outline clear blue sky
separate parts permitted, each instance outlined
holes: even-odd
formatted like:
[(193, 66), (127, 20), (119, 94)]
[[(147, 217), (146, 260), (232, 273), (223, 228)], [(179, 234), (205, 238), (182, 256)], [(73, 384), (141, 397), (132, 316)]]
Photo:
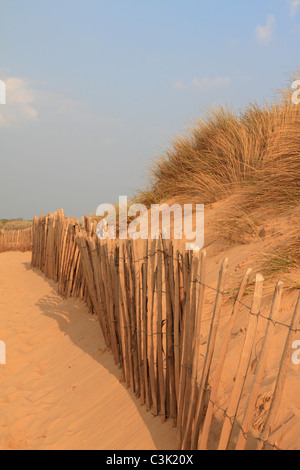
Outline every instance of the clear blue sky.
[(98, 204), (117, 201), (119, 195), (131, 195), (146, 184), (147, 168), (155, 156), (166, 148), (176, 134), (180, 133), (209, 106), (215, 103), (233, 106), (237, 111), (252, 101), (269, 100), (277, 89), (291, 83), (289, 75), (299, 66), (300, 0), (142, 0), (0, 0), (0, 78), (7, 83), (7, 105), (0, 105), (0, 218), (29, 217), (63, 208), (68, 215), (80, 216), (96, 210)]

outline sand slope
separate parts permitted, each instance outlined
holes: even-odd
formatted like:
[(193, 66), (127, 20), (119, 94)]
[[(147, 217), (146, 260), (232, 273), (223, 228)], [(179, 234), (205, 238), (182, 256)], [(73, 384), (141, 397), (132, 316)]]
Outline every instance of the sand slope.
[(7, 365), (0, 365), (0, 449), (176, 449), (176, 432), (170, 421), (162, 425), (159, 418), (154, 418), (119, 381), (120, 371), (114, 364), (112, 355), (105, 347), (96, 318), (89, 314), (84, 304), (75, 299), (64, 300), (58, 295), (55, 286), (38, 273), (30, 269), (30, 253), (1, 253), (0, 258), (0, 340), (5, 341), (7, 349)]

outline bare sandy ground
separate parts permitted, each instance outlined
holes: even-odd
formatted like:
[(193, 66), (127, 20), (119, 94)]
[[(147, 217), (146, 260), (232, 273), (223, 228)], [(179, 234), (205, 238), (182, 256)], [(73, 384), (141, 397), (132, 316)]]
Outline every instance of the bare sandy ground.
[[(30, 267), (30, 253), (0, 253), (0, 340), (5, 341), (7, 349), (7, 364), (0, 367), (0, 449), (107, 449), (111, 450), (176, 449), (176, 429), (172, 428), (171, 421), (164, 424), (141, 406), (133, 394), (119, 380), (121, 371), (115, 366), (111, 352), (107, 350), (96, 318), (91, 316), (83, 303), (74, 299), (64, 300), (57, 294), (56, 285)], [(300, 449), (300, 396), (299, 389), (300, 365), (293, 365), (291, 360), (284, 395), (272, 438), (282, 449)], [(272, 394), (287, 333), (287, 329), (278, 325), (275, 330), (260, 397), (256, 405), (255, 429), (260, 429)], [(219, 397), (219, 405), (225, 407), (231, 392), (248, 316), (246, 311), (241, 313), (234, 338), (231, 343)], [(246, 254), (253, 263), (253, 245), (244, 248), (234, 247), (227, 250), (230, 261), (230, 282), (236, 281), (239, 273), (234, 266), (245, 267), (242, 262)], [(283, 296), (280, 312), (280, 321), (289, 324), (298, 294), (296, 290)], [(215, 282), (220, 263), (224, 257), (223, 253), (212, 253), (208, 261), (207, 278), (209, 285)], [(222, 418), (217, 412), (210, 437), (210, 447), (214, 449), (220, 433)], [(257, 355), (267, 325), (260, 319), (256, 348)], [(272, 303), (272, 291), (266, 285), (263, 309)], [(223, 314), (224, 327), (232, 308), (226, 303)], [(241, 411), (247, 399), (247, 392), (242, 398)], [(211, 299), (207, 298), (207, 309), (211, 303)], [(298, 271), (294, 275), (299, 279)]]
[(58, 295), (55, 286), (38, 273), (30, 269), (30, 253), (1, 253), (0, 258), (0, 340), (5, 341), (7, 350), (7, 365), (0, 365), (0, 449), (107, 449), (111, 450), (168, 449), (176, 449), (176, 432), (170, 421), (162, 425), (159, 418), (154, 418), (119, 381), (120, 372), (114, 363), (112, 355), (105, 347), (96, 318), (89, 314), (84, 304), (74, 299), (64, 300)]

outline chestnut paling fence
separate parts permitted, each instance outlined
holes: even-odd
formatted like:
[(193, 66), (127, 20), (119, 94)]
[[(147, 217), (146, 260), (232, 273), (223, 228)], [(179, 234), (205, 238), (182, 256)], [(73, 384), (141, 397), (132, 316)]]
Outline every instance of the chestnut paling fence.
[[(283, 283), (278, 281), (270, 308), (267, 312), (261, 310), (264, 279), (259, 273), (256, 278), (250, 307), (243, 302), (251, 270), (247, 271), (233, 300), (232, 307), (221, 337), (220, 330), (226, 294), (225, 287), (228, 260), (224, 260), (220, 269), (217, 287), (208, 286), (205, 281), (206, 252), (179, 252), (169, 240), (131, 241), (114, 240), (100, 241), (97, 237), (91, 219), (84, 217), (81, 225), (77, 219), (67, 218), (61, 211), (34, 219), (32, 254), (32, 266), (39, 269), (49, 278), (57, 282), (59, 293), (65, 297), (74, 296), (84, 300), (92, 312), (97, 314), (105, 342), (112, 352), (115, 362), (121, 369), (123, 379), (149, 411), (163, 420), (172, 419), (178, 431), (178, 450), (219, 448), (243, 450), (248, 447), (280, 449), (279, 443), (273, 441), (272, 436), (284, 390), (285, 383), (291, 359), (291, 347), (300, 324), (300, 294), (289, 325), (279, 322), (279, 314)], [(263, 418), (263, 422), (258, 429), (253, 426), (257, 403), (276, 324), (286, 328), (287, 334), (280, 353), (280, 366), (274, 382), (270, 406)], [(240, 317), (241, 308), (247, 311), (245, 328), (231, 390), (220, 406), (220, 392), (225, 387), (223, 375), (235, 327)], [(266, 328), (255, 368), (250, 366), (254, 353), (259, 318), (265, 319)], [(207, 314), (205, 310), (209, 293), (214, 295)]]
[(31, 251), (32, 247), (32, 228), (26, 228), (28, 229), (16, 230), (8, 230), (0, 229), (0, 252), (13, 251), (19, 251), (24, 252)]

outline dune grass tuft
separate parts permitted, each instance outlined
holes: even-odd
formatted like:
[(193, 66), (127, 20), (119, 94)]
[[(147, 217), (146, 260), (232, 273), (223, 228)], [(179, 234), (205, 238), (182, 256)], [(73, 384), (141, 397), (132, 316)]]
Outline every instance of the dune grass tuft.
[(28, 221), (21, 218), (17, 219), (0, 219), (0, 229), (9, 230), (19, 230), (29, 228), (33, 225), (33, 221)]
[(154, 163), (150, 180), (152, 186), (139, 194), (138, 201), (147, 205), (174, 198), (179, 202), (184, 203), (194, 202), (208, 204), (224, 199), (233, 194), (243, 194), (241, 203), (244, 210), (262, 205), (270, 205), (274, 208), (292, 207), (300, 203), (300, 107), (291, 102), (291, 93), (283, 92), (281, 98), (276, 100), (273, 104), (260, 106), (254, 104), (238, 115), (228, 109), (218, 108), (209, 110), (205, 118), (198, 120), (194, 126), (188, 130), (187, 135), (176, 139), (169, 150)]
[[(170, 148), (153, 163), (150, 176), (150, 187), (138, 194), (136, 201), (148, 206), (170, 200), (181, 204), (194, 203), (209, 205), (216, 203), (231, 203), (223, 205), (225, 209), (216, 221), (216, 226), (222, 237), (232, 243), (247, 243), (253, 237), (258, 236), (267, 215), (271, 216), (289, 211), (300, 205), (300, 105), (294, 105), (291, 99), (292, 90), (282, 90), (280, 96), (271, 104), (264, 103), (261, 107), (253, 103), (243, 112), (236, 114), (232, 110), (220, 107), (208, 110), (205, 117), (199, 120), (187, 131), (186, 135), (175, 139)], [(274, 260), (273, 270), (279, 264)]]

